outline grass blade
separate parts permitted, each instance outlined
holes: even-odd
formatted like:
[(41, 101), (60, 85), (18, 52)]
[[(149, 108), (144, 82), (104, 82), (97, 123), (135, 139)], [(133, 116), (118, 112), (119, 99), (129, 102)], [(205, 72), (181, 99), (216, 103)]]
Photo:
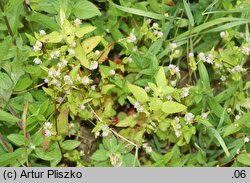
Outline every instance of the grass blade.
[(191, 25), (192, 26), (194, 26), (194, 19), (190, 8), (190, 4), (185, 1), (187, 0), (183, 0), (184, 7), (186, 12)]

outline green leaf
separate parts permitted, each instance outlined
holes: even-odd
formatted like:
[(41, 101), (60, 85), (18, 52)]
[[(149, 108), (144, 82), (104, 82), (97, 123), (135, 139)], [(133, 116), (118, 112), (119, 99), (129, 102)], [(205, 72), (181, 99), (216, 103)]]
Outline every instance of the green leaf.
[(235, 126), (236, 122), (235, 124), (230, 124), (230, 125), (226, 127), (223, 137), (225, 137), (235, 133), (239, 131), (239, 129), (240, 131), (242, 127), (240, 126)]
[(35, 151), (36, 155), (41, 159), (47, 161), (51, 161), (55, 159), (53, 158), (55, 157), (51, 156), (50, 152), (44, 151), (44, 149), (42, 148), (36, 148)]
[(131, 116), (129, 116), (127, 117), (122, 120), (118, 122), (119, 123), (115, 125), (118, 127), (129, 127), (133, 128), (136, 124), (136, 120)]
[(12, 125), (13, 125), (20, 121), (21, 120), (16, 117), (12, 115), (7, 112), (0, 110), (0, 121), (6, 122), (7, 124)]
[(34, 80), (32, 80), (28, 77), (24, 77), (26, 78), (23, 78), (19, 80), (18, 81), (16, 85), (15, 86), (14, 91), (21, 91), (26, 89), (30, 86), (32, 85), (33, 81)]
[(18, 134), (11, 134), (7, 136), (8, 140), (12, 143), (17, 146), (21, 146), (24, 145), (24, 135)]
[(96, 6), (92, 3), (86, 0), (78, 0), (76, 4), (75, 3), (74, 7), (72, 11), (77, 18), (84, 19), (88, 19), (96, 16), (100, 16), (101, 14), (101, 13)]
[(7, 13), (11, 11), (15, 8), (21, 4), (22, 4), (23, 1), (21, 0), (10, 0), (5, 6), (4, 8), (4, 12)]
[(1, 154), (0, 157), (0, 167), (4, 167), (15, 162), (17, 159), (25, 153), (25, 148), (20, 148), (11, 153)]
[(206, 68), (204, 64), (202, 63), (204, 62), (199, 62), (198, 66), (200, 78), (201, 78), (201, 81), (204, 87), (204, 90), (210, 92), (211, 94), (211, 89), (210, 85), (209, 76)]
[(163, 103), (162, 107), (162, 111), (168, 114), (178, 113), (183, 111), (187, 109), (187, 107), (182, 104), (172, 101), (167, 101)]
[(158, 111), (162, 108), (162, 104), (163, 104), (161, 100), (158, 98), (153, 98), (150, 102), (150, 108), (154, 111)]
[(108, 153), (108, 151), (103, 149), (101, 150), (97, 150), (91, 157), (92, 160), (97, 161), (104, 161), (108, 159), (109, 158)]
[(58, 134), (63, 134), (68, 133), (68, 122), (69, 108), (64, 109), (66, 110), (61, 111), (59, 115), (58, 114), (57, 122), (57, 126)]
[(148, 96), (145, 90), (138, 86), (128, 83), (127, 84), (127, 85), (129, 89), (135, 97), (140, 103), (144, 103), (148, 101)]
[(93, 50), (100, 42), (102, 38), (101, 36), (93, 36), (95, 37), (91, 37), (86, 39), (81, 43), (82, 47), (86, 54), (87, 54)]
[(47, 28), (52, 30), (53, 31), (59, 31), (60, 29), (59, 25), (57, 23), (54, 18), (52, 18), (46, 15), (33, 11), (30, 12), (32, 12), (27, 18), (28, 21), (35, 22), (41, 25), (42, 25)]
[(0, 72), (0, 84), (1, 88), (0, 89), (8, 90), (9, 89), (12, 87), (13, 83), (9, 76), (8, 75), (8, 74)]
[(80, 61), (81, 65), (87, 68), (89, 68), (89, 61), (84, 50), (80, 44), (79, 43), (75, 49), (75, 54), (76, 58)]
[(144, 11), (139, 9), (131, 8), (123, 6), (118, 5), (110, 1), (109, 1), (114, 7), (124, 12), (125, 12), (137, 15), (151, 18), (159, 20), (161, 20), (168, 18), (163, 15), (155, 13)]
[(237, 124), (245, 126), (249, 128), (250, 128), (250, 119), (249, 121), (250, 117), (250, 112), (246, 113), (245, 114), (241, 116), (242, 117), (235, 122), (235, 123), (239, 123)]
[(167, 85), (167, 82), (165, 74), (163, 67), (161, 67), (158, 72), (155, 78), (156, 80), (157, 86), (159, 87), (163, 87)]
[(61, 147), (65, 150), (72, 150), (78, 147), (81, 143), (80, 141), (74, 140), (67, 140), (63, 142), (62, 141)]
[(116, 137), (113, 135), (103, 138), (103, 145), (106, 150), (111, 150), (111, 151), (115, 149), (117, 146), (118, 145)]
[(12, 39), (10, 36), (6, 36), (4, 40), (2, 41), (1, 39), (0, 48), (1, 52), (0, 57), (0, 61), (4, 59), (4, 58), (8, 53), (8, 51), (11, 45)]
[(189, 21), (192, 27), (193, 25), (194, 27), (194, 20), (190, 7), (190, 3), (186, 3), (188, 2), (185, 0), (183, 0), (185, 10), (187, 14)]
[(97, 28), (93, 26), (84, 26), (82, 27), (77, 27), (76, 30), (75, 35), (80, 38), (84, 36), (84, 35), (93, 31)]
[(209, 132), (212, 133), (213, 136), (217, 139), (224, 151), (225, 152), (226, 156), (230, 156), (230, 154), (226, 145), (224, 141), (219, 133), (216, 129), (210, 127), (209, 129), (208, 127)]
[(63, 40), (63, 36), (58, 32), (55, 31), (51, 32), (51, 33), (41, 37), (39, 40), (42, 42), (51, 43), (59, 43)]
[(246, 165), (250, 166), (250, 154), (248, 153), (243, 153), (238, 156), (237, 157), (237, 161), (244, 165)]

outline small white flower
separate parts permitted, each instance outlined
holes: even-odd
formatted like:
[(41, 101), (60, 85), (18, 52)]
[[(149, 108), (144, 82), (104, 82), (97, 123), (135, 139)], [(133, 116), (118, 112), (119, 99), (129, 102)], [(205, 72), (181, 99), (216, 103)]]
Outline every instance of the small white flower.
[(176, 86), (176, 80), (172, 80), (174, 81), (170, 81), (171, 86)]
[(44, 128), (48, 129), (52, 129), (53, 124), (49, 122), (45, 122), (44, 124)]
[(133, 61), (130, 55), (128, 58), (129, 63), (133, 63), (131, 62)]
[(94, 132), (96, 133), (94, 134), (96, 139), (100, 134), (99, 130), (98, 132)]
[(176, 123), (179, 123), (180, 121), (180, 119), (176, 116), (174, 119)]
[(52, 134), (51, 130), (45, 130), (45, 134), (43, 134), (47, 137), (50, 137)]
[(243, 71), (243, 69), (241, 65), (238, 65), (234, 67), (231, 71), (232, 73), (239, 72)]
[(40, 41), (36, 41), (35, 45), (41, 48), (42, 47), (42, 43)]
[(133, 47), (133, 52), (137, 52), (138, 48), (137, 50), (137, 47)]
[(176, 126), (177, 129), (180, 129), (181, 127), (182, 126), (178, 123)]
[(175, 53), (177, 55), (179, 55), (180, 51), (181, 50), (175, 50), (174, 54)]
[(61, 69), (63, 68), (63, 65), (60, 61), (57, 65), (58, 68)]
[(246, 46), (243, 46), (242, 49), (242, 53), (246, 55), (249, 55), (250, 53), (250, 47)]
[(81, 20), (78, 18), (77, 17), (74, 21), (75, 25), (80, 25), (81, 24)]
[(152, 19), (148, 18), (147, 21), (147, 22), (149, 25), (152, 21)]
[(207, 113), (203, 112), (201, 115), (202, 119), (207, 119)]
[(98, 68), (98, 62), (96, 61), (92, 61), (90, 64), (90, 68), (88, 69), (93, 70), (94, 70)]
[(175, 134), (178, 139), (181, 135), (181, 132), (179, 130), (175, 130)]
[(131, 42), (136, 43), (136, 36), (131, 32), (128, 38), (127, 37), (127, 42), (129, 43), (133, 43)]
[(75, 50), (73, 49), (69, 49), (69, 53), (70, 55), (74, 55), (75, 54)]
[(61, 73), (60, 70), (57, 70), (55, 73), (55, 77), (60, 77)]
[(84, 105), (80, 105), (79, 109), (81, 110), (85, 110), (86, 106)]
[(244, 137), (244, 142), (247, 143), (249, 142), (249, 138), (248, 137)]
[(177, 44), (175, 43), (170, 43), (170, 46), (172, 50), (176, 49), (177, 48)]
[(98, 50), (96, 50), (95, 53), (95, 55), (100, 55), (100, 51)]
[(242, 5), (238, 8), (243, 9), (245, 7)]
[(240, 153), (240, 149), (237, 149), (236, 154), (239, 155)]
[(111, 75), (115, 75), (116, 71), (115, 73), (115, 70), (111, 69), (113, 70), (110, 70), (109, 74)]
[(188, 54), (189, 58), (193, 58), (194, 57), (194, 53), (191, 52)]
[(44, 83), (48, 83), (49, 82), (48, 78), (45, 78), (44, 81)]
[(154, 32), (154, 36), (155, 34), (157, 37), (158, 33), (158, 30), (155, 30)]
[(58, 50), (57, 49), (54, 53), (56, 57), (59, 57), (60, 55), (60, 51)]
[(66, 59), (62, 59), (61, 63), (65, 66), (67, 66), (67, 60)]
[(169, 17), (169, 14), (167, 13), (164, 14), (165, 17)]
[(157, 37), (161, 37), (159, 38), (163, 37), (163, 32), (159, 31), (157, 35), (159, 36)]
[(50, 54), (50, 58), (53, 59), (56, 57), (54, 52), (51, 52)]
[(167, 95), (166, 98), (168, 100), (172, 100), (172, 96), (171, 95)]
[(35, 45), (34, 47), (33, 45), (33, 51), (36, 52), (40, 51), (41, 49), (41, 48)]
[(92, 91), (95, 91), (96, 90), (96, 86), (94, 85), (92, 85), (91, 88)]
[(139, 102), (137, 100), (134, 104), (134, 108), (139, 108), (141, 106)]
[(191, 113), (187, 113), (184, 117), (184, 118), (186, 122), (186, 124), (191, 124), (192, 123), (194, 119), (194, 115)]
[(235, 117), (235, 121), (236, 120), (240, 119), (240, 115), (236, 115)]
[(38, 57), (34, 59), (33, 62), (38, 65), (40, 65), (42, 62)]
[(44, 30), (40, 30), (39, 33), (39, 34), (43, 36), (47, 34), (46, 33)]
[(116, 80), (118, 79), (118, 76), (116, 75), (115, 74), (113, 79)]
[(222, 68), (222, 65), (216, 62), (215, 65), (216, 68)]
[(86, 85), (90, 83), (90, 79), (86, 76), (82, 79), (83, 84)]
[(220, 31), (220, 36), (221, 38), (225, 38), (226, 34), (226, 32), (222, 31), (221, 33)]
[(141, 107), (137, 108), (138, 112), (143, 112), (144, 110), (143, 106), (139, 106)]
[(62, 97), (58, 97), (57, 101), (60, 103), (62, 103), (64, 99)]
[(52, 77), (54, 74), (54, 70), (50, 69), (48, 71), (48, 76)]
[(103, 130), (102, 135), (104, 137), (108, 136), (110, 131), (108, 130), (110, 129), (105, 129), (107, 130)]
[(198, 55), (199, 59), (201, 60), (205, 60), (206, 58), (205, 59), (205, 54), (202, 52), (201, 51)]
[(66, 90), (65, 92), (68, 96), (71, 92), (70, 90)]
[(153, 151), (152, 147), (148, 146), (145, 148), (146, 153), (149, 154)]
[(159, 26), (159, 24), (157, 23), (153, 23), (153, 27), (152, 25), (153, 28), (158, 28)]
[(228, 113), (231, 113), (232, 111), (231, 107), (230, 109), (229, 107), (227, 110)]
[(144, 88), (146, 92), (150, 92), (150, 90), (151, 90), (149, 86), (148, 86), (144, 87)]
[(73, 41), (72, 46), (72, 47), (76, 47), (77, 45), (76, 41)]
[(189, 88), (185, 87), (184, 89), (183, 87), (183, 90), (180, 94), (182, 98), (184, 98), (188, 96), (189, 96)]

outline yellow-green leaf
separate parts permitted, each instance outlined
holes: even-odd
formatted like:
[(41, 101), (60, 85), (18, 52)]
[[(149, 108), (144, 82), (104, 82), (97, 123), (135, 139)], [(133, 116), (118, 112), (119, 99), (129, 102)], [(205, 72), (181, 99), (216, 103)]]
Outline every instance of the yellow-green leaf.
[(138, 86), (128, 83), (127, 84), (127, 85), (129, 89), (135, 97), (140, 103), (146, 103), (144, 102), (148, 101), (148, 96), (145, 90)]
[(87, 58), (86, 54), (84, 50), (80, 44), (78, 44), (78, 45), (75, 49), (75, 57), (80, 61), (81, 65), (82, 65), (87, 68), (89, 68), (89, 62)]
[(86, 54), (92, 51), (100, 42), (102, 38), (101, 36), (93, 36), (95, 37), (91, 37), (85, 40), (81, 43), (82, 47)]
[(185, 105), (172, 101), (166, 101), (168, 102), (164, 102), (162, 106), (162, 111), (166, 113), (171, 114), (181, 112), (185, 110), (186, 110), (187, 107)]
[(76, 30), (75, 35), (80, 38), (84, 36), (84, 35), (93, 31), (97, 28), (93, 26), (84, 26), (82, 27), (77, 27)]
[(58, 134), (64, 134), (68, 132), (68, 122), (69, 108), (67, 108), (63, 111), (61, 111), (61, 112), (58, 116), (57, 122)]
[(158, 72), (155, 78), (156, 80), (157, 85), (158, 87), (162, 87), (166, 86), (167, 82), (165, 74), (163, 67), (161, 67)]

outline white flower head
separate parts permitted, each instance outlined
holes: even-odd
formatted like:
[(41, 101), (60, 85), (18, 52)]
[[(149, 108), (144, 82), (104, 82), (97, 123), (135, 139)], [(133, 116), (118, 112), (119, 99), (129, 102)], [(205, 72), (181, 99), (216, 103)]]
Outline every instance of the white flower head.
[(151, 146), (147, 146), (145, 149), (146, 153), (149, 154), (153, 151), (152, 147)]
[(154, 35), (157, 36), (158, 34), (158, 30), (154, 30)]
[(173, 81), (170, 81), (171, 86), (176, 86), (176, 80), (171, 80)]
[(178, 123), (180, 122), (180, 119), (176, 116), (174, 119), (175, 122)]
[(182, 98), (184, 98), (188, 96), (189, 96), (189, 88), (186, 87), (185, 86), (180, 94)]
[(148, 86), (144, 87), (144, 88), (146, 92), (150, 92), (150, 90), (151, 90), (149, 86)]
[(199, 59), (201, 60), (205, 60), (206, 58), (204, 53), (202, 52), (201, 51), (198, 55)]
[(100, 55), (100, 51), (98, 50), (96, 50), (95, 53), (95, 55)]
[(61, 73), (60, 70), (57, 70), (54, 75), (56, 76), (54, 77), (60, 77)]
[(86, 85), (90, 83), (90, 79), (86, 76), (82, 79), (83, 84)]
[(133, 61), (130, 55), (128, 58), (129, 63), (133, 63), (131, 62)]
[(44, 136), (45, 134), (46, 137), (50, 137), (52, 135), (52, 131), (50, 130), (45, 130)]
[(207, 113), (203, 112), (201, 115), (202, 119), (207, 119)]
[(225, 38), (226, 36), (226, 32), (222, 31), (221, 33), (220, 31), (220, 36), (221, 38)]
[(247, 143), (249, 142), (249, 137), (244, 137), (244, 142)]
[(250, 53), (250, 47), (246, 46), (243, 46), (242, 49), (242, 53), (246, 55), (249, 55)]
[(90, 64), (89, 70), (90, 68), (90, 70), (94, 70), (98, 68), (98, 62), (96, 61), (92, 61)]
[(77, 45), (76, 41), (73, 41), (72, 46), (73, 47), (75, 48)]
[(139, 102), (137, 100), (134, 104), (134, 108), (139, 108), (141, 106)]
[(78, 18), (77, 17), (74, 21), (75, 25), (77, 25), (77, 26), (81, 24), (81, 20)]
[(194, 58), (194, 53), (190, 52), (188, 55), (189, 58)]
[(54, 53), (56, 57), (59, 57), (60, 55), (60, 51), (58, 50), (57, 49)]
[(33, 62), (38, 65), (40, 65), (42, 62), (38, 57), (34, 59)]
[(231, 71), (232, 73), (239, 72), (243, 71), (243, 69), (241, 65), (238, 65), (234, 67)]
[(166, 98), (166, 99), (171, 101), (172, 100), (172, 96), (171, 95), (167, 95)]
[(178, 139), (181, 135), (181, 131), (177, 130), (175, 130), (175, 134)]
[(85, 110), (86, 106), (84, 105), (80, 105), (79, 109), (81, 110)]
[(128, 39), (127, 37), (127, 42), (129, 43), (133, 43), (131, 42), (136, 43), (136, 39), (137, 40), (135, 35), (131, 32), (129, 35)]
[(139, 106), (141, 107), (137, 108), (138, 112), (143, 112), (144, 110), (143, 106)]
[(91, 85), (91, 90), (94, 91), (96, 90), (96, 86), (95, 85)]
[(157, 35), (159, 36), (157, 37), (161, 37), (159, 38), (163, 37), (164, 33), (163, 35), (163, 32), (159, 31)]
[(115, 75), (116, 71), (115, 73), (115, 70), (111, 69), (113, 70), (110, 70), (109, 74), (111, 75)]
[(31, 151), (32, 150), (36, 149), (36, 146), (35, 145), (31, 143), (30, 146)]
[(152, 19), (148, 18), (147, 20), (147, 24), (150, 24), (152, 21)]
[(36, 41), (35, 45), (33, 47), (33, 51), (37, 52), (41, 50), (42, 46), (42, 43), (40, 41)]
[(74, 55), (75, 54), (75, 50), (73, 49), (69, 49), (69, 53), (70, 55)]
[(99, 137), (100, 133), (99, 131), (97, 132), (95, 132), (94, 136), (95, 134), (95, 138)]
[(133, 47), (133, 52), (137, 52), (138, 48), (137, 50), (137, 47)]
[(63, 58), (61, 61), (61, 63), (64, 65), (62, 66), (67, 66), (67, 62), (68, 63), (66, 59)]
[(164, 14), (165, 17), (169, 17), (169, 14), (167, 13)]
[(54, 75), (54, 70), (50, 69), (48, 71), (48, 76), (51, 77)]
[(235, 117), (235, 121), (236, 120), (240, 119), (240, 115), (236, 115)]
[(50, 58), (53, 59), (56, 57), (55, 53), (53, 52), (50, 53)]
[(175, 43), (170, 43), (170, 46), (172, 50), (176, 49), (177, 48), (177, 44)]
[(152, 25), (153, 28), (158, 28), (159, 26), (159, 24), (157, 23), (153, 23), (153, 27)]
[(49, 122), (45, 122), (44, 124), (44, 128), (50, 130), (52, 129), (53, 124)]
[(47, 79), (46, 77), (44, 80), (44, 83), (48, 83), (49, 81), (48, 77)]
[(240, 149), (237, 149), (236, 154), (239, 155), (240, 153)]
[(186, 122), (186, 124), (191, 124), (192, 123), (194, 119), (194, 115), (191, 113), (187, 113), (184, 117), (184, 118)]
[(46, 33), (44, 30), (40, 30), (39, 33), (42, 37), (43, 36), (47, 34)]

